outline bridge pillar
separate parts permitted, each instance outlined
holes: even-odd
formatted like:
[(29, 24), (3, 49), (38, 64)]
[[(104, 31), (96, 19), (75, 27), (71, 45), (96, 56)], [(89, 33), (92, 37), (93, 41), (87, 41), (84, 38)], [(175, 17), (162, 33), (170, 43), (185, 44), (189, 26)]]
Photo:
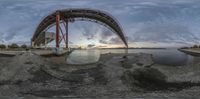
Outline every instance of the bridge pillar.
[(34, 48), (35, 48), (34, 41), (31, 40), (31, 47)]
[(68, 20), (65, 20), (66, 26), (65, 25), (66, 35), (66, 47), (68, 50)]
[(60, 13), (58, 11), (56, 14), (56, 47), (59, 48), (60, 47), (59, 43), (60, 35), (59, 36), (60, 30), (59, 31), (60, 25)]

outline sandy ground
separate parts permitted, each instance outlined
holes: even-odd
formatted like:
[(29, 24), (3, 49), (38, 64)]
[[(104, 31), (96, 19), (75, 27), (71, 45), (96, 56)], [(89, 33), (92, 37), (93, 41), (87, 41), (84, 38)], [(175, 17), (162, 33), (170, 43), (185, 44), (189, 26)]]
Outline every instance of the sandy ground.
[(124, 54), (107, 54), (101, 55), (99, 62), (91, 64), (79, 65), (71, 65), (57, 62), (55, 57), (53, 58), (44, 58), (35, 54), (28, 52), (12, 57), (6, 57), (0, 56), (0, 96), (8, 98), (11, 97), (17, 99), (26, 99), (59, 98), (73, 97), (80, 98), (125, 98), (129, 99), (134, 98), (158, 99), (169, 98), (175, 99), (179, 98), (183, 99), (194, 98), (200, 98), (200, 83), (199, 85), (200, 77), (200, 63), (192, 66), (182, 66), (178, 67), (166, 66), (162, 66), (154, 63), (152, 59), (152, 55), (143, 53), (130, 54), (124, 58)]

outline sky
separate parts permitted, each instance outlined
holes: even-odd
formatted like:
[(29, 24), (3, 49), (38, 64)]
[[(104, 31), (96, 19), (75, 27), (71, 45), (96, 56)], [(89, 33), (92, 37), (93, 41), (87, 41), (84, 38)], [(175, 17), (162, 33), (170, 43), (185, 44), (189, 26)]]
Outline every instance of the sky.
[[(11, 43), (26, 44), (30, 44), (30, 41), (37, 26), (44, 17), (48, 15), (54, 11), (59, 9), (76, 8), (88, 8), (101, 10), (109, 13), (116, 18), (122, 27), (125, 35), (128, 41), (129, 47), (175, 47), (190, 46), (200, 43), (200, 2), (199, 0), (0, 0), (0, 43), (11, 44)], [(85, 21), (76, 21), (69, 24), (69, 41), (71, 46), (86, 46), (90, 47), (99, 46), (106, 46), (110, 47), (117, 46), (124, 46), (123, 43), (116, 34), (111, 31), (107, 28), (99, 24)]]

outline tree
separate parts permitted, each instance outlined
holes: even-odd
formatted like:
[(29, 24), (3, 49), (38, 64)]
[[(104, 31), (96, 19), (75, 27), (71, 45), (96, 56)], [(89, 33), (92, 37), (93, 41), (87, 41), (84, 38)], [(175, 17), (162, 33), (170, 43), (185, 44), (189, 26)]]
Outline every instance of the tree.
[(198, 45), (194, 45), (193, 48), (198, 48)]
[(19, 46), (15, 43), (12, 44), (8, 47), (13, 48), (19, 48)]
[(7, 48), (6, 47), (6, 45), (2, 44), (0, 44), (0, 48), (3, 49)]
[(27, 45), (23, 44), (22, 46), (21, 44), (21, 48), (25, 48), (23, 49), (27, 48)]

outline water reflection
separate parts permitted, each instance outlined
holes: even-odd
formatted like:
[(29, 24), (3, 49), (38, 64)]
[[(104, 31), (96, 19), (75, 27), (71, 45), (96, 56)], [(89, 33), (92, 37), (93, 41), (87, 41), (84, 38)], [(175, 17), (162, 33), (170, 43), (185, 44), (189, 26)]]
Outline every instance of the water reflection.
[[(128, 53), (146, 53), (153, 54), (154, 61), (158, 64), (174, 66), (180, 66), (185, 65), (194, 64), (199, 62), (200, 58), (198, 57), (191, 56), (179, 51), (176, 49), (129, 49)], [(90, 50), (76, 50), (70, 54), (67, 60), (68, 63), (79, 64), (89, 63), (98, 61), (100, 54), (111, 53), (125, 53), (125, 50), (123, 49), (106, 49), (96, 50), (98, 49), (92, 50), (92, 49)]]
[(67, 63), (73, 64), (77, 64), (92, 63), (98, 61), (98, 60), (100, 56), (100, 50), (76, 50), (74, 51), (69, 55), (67, 59)]

